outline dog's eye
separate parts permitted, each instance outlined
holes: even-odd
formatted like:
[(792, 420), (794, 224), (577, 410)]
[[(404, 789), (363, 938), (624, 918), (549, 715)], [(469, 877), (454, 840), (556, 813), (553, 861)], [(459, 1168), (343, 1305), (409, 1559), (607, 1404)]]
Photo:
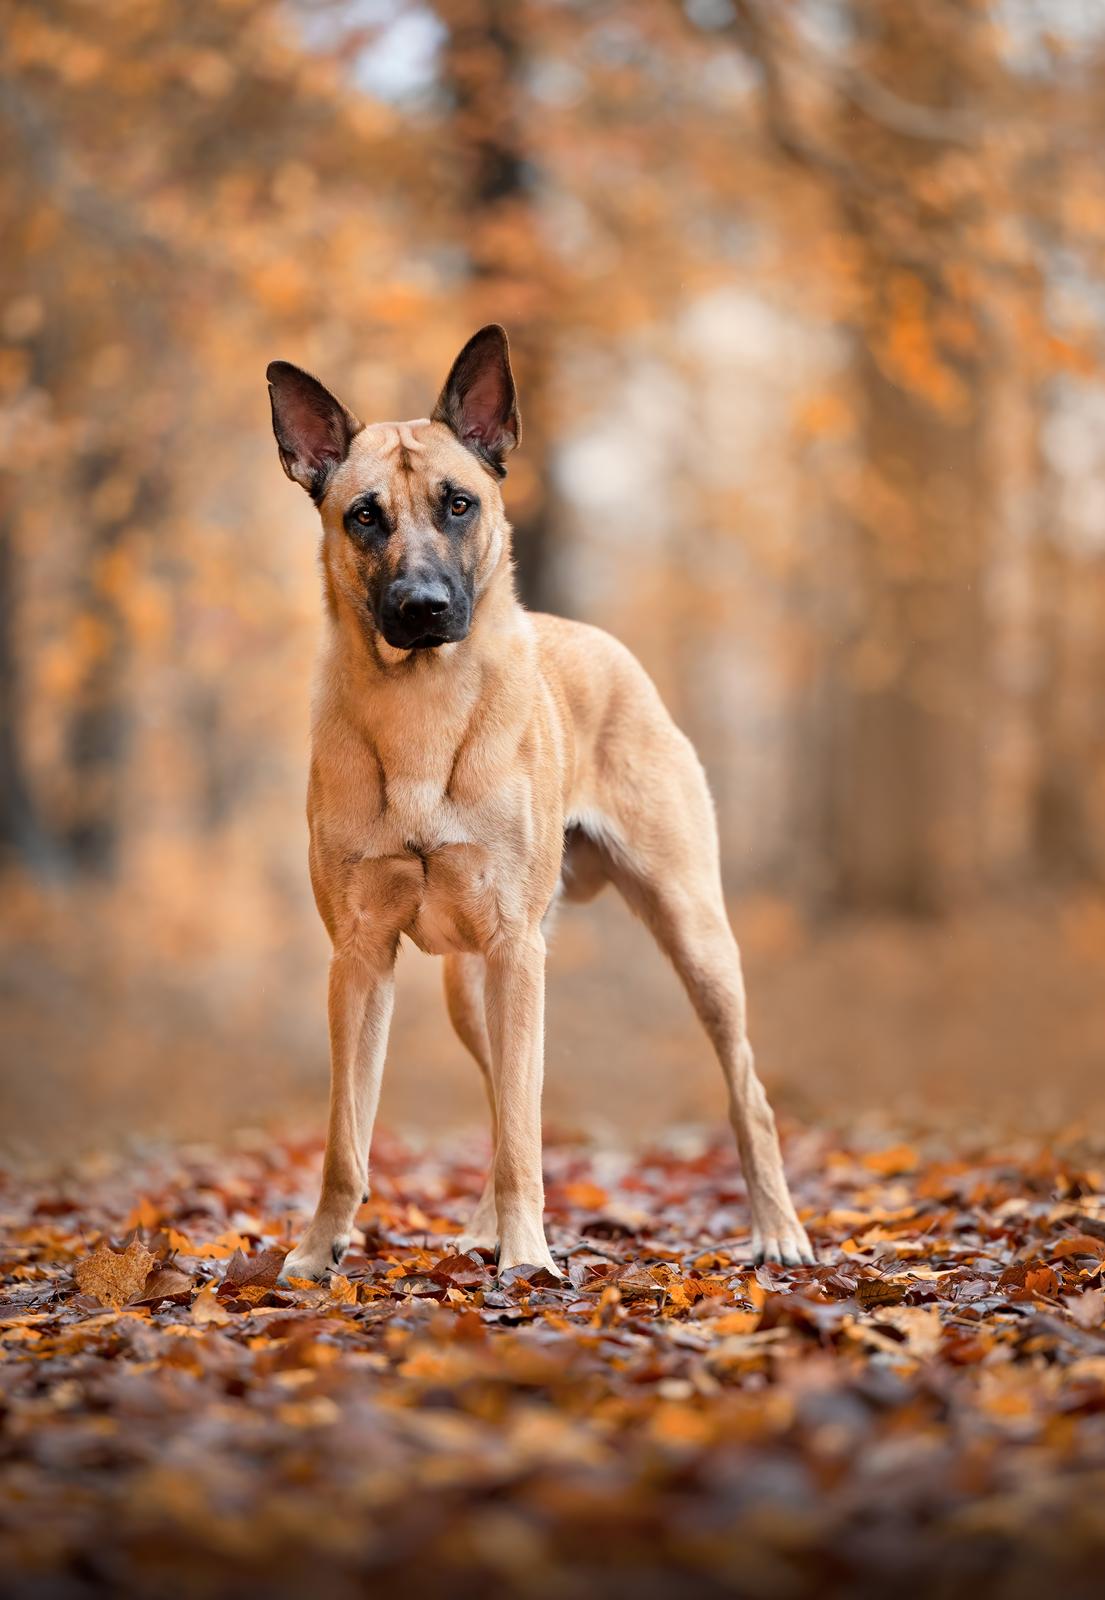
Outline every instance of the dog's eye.
[(456, 495), (451, 498), (449, 508), (452, 515), (458, 517), (463, 516), (470, 507), (472, 503), (470, 499), (463, 495)]
[(376, 513), (374, 509), (371, 505), (361, 505), (353, 514), (354, 519), (360, 526), (369, 527), (374, 525), (376, 521)]

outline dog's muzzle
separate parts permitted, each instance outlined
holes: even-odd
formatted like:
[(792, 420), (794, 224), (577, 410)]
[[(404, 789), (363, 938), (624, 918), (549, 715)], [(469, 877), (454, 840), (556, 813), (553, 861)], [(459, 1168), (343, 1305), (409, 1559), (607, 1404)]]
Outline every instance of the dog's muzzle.
[(463, 639), (469, 630), (470, 608), (466, 596), (456, 593), (443, 578), (413, 580), (403, 579), (390, 584), (379, 615), (380, 630), (389, 645), (399, 649), (431, 649)]

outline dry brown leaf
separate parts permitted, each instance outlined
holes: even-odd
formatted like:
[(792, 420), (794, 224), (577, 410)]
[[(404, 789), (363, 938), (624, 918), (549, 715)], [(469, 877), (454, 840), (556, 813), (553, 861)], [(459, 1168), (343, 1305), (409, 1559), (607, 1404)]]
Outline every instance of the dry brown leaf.
[(175, 1266), (157, 1263), (150, 1272), (138, 1298), (143, 1303), (152, 1303), (186, 1294), (192, 1289), (194, 1281), (192, 1277)]
[(248, 1287), (268, 1290), (276, 1285), (287, 1252), (279, 1248), (272, 1248), (248, 1257), (242, 1249), (237, 1248), (229, 1261), (222, 1283), (223, 1293)]
[(883, 1150), (869, 1153), (862, 1158), (863, 1164), (868, 1170), (885, 1177), (911, 1173), (915, 1171), (920, 1163), (920, 1157), (916, 1149), (910, 1145), (900, 1144)]
[(137, 1237), (121, 1253), (103, 1245), (90, 1257), (74, 1266), (74, 1276), (81, 1292), (93, 1296), (103, 1304), (118, 1308), (137, 1298), (145, 1285), (156, 1258)]
[(886, 1324), (905, 1335), (910, 1353), (923, 1359), (933, 1356), (939, 1351), (943, 1334), (940, 1310), (937, 1306), (912, 1307), (902, 1306), (893, 1306), (879, 1311), (876, 1324)]
[(711, 1319), (706, 1326), (711, 1334), (721, 1336), (745, 1334), (753, 1331), (758, 1327), (761, 1315), (760, 1310), (731, 1310)]
[(581, 1210), (598, 1211), (606, 1205), (608, 1197), (606, 1190), (594, 1183), (585, 1181), (568, 1182), (562, 1186), (561, 1193), (565, 1201), (571, 1206)]
[(1085, 1255), (1100, 1259), (1105, 1256), (1105, 1241), (1087, 1233), (1083, 1233), (1066, 1237), (1058, 1242), (1050, 1251), (1051, 1259), (1065, 1259), (1071, 1256)]
[(192, 1302), (191, 1313), (194, 1322), (204, 1324), (210, 1323), (222, 1325), (232, 1320), (231, 1315), (218, 1298), (215, 1284), (209, 1283), (200, 1292)]
[(1105, 1320), (1105, 1288), (1098, 1287), (1087, 1291), (1080, 1295), (1067, 1297), (1066, 1304), (1072, 1317), (1079, 1327), (1087, 1330), (1101, 1328)]
[(860, 1305), (865, 1309), (875, 1306), (892, 1305), (901, 1302), (910, 1286), (908, 1280), (901, 1280), (881, 1278), (862, 1278), (856, 1285), (855, 1296)]

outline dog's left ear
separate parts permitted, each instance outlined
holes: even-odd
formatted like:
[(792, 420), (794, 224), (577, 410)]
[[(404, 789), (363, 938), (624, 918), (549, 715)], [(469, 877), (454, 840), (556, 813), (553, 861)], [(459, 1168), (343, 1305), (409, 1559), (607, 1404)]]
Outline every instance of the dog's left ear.
[(334, 467), (345, 460), (353, 437), (364, 427), (359, 419), (309, 373), (285, 361), (272, 361), (267, 368), (273, 427), (281, 462), (287, 475), (307, 490), (316, 503), (322, 498), (327, 481)]
[(434, 409), (433, 420), (446, 424), (460, 441), (500, 477), (505, 476), (504, 458), (520, 441), (521, 425), (506, 333), (501, 325), (491, 324), (476, 332), (457, 356)]

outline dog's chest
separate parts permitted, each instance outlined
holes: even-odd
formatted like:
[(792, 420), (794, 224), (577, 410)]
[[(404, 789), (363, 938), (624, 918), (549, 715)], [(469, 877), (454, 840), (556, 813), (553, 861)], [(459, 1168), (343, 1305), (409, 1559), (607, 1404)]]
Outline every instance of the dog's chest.
[(389, 777), (385, 806), (366, 824), (357, 853), (373, 871), (373, 882), (378, 885), (377, 907), (398, 910), (397, 928), (428, 954), (483, 950), (498, 936), (504, 911), (503, 807), (453, 800), (433, 779)]
[(431, 954), (487, 949), (515, 919), (533, 840), (532, 797), (521, 773), (503, 764), (478, 760), (475, 772), (442, 740), (442, 759), (437, 760), (431, 744), (412, 726), (408, 743), (397, 739), (348, 749), (344, 763), (321, 771), (312, 789), (312, 830), (320, 860), (331, 862), (336, 878), (336, 901), (360, 917), (367, 913)]
[(480, 782), (467, 781), (455, 751), (447, 745), (439, 760), (417, 747), (401, 753), (390, 749), (380, 763), (376, 782), (360, 813), (358, 832), (364, 853), (379, 856), (410, 852), (427, 858), (446, 847), (471, 845), (493, 847), (518, 834), (520, 816), (525, 810), (525, 793), (516, 773), (504, 772), (493, 764), (483, 766)]
[(432, 777), (397, 775), (389, 778), (386, 788), (386, 810), (379, 821), (393, 839), (422, 852), (431, 851), (443, 845), (469, 843), (479, 836), (481, 820), (477, 810), (467, 805), (459, 805), (447, 791), (446, 780), (442, 774)]
[(458, 803), (445, 792), (445, 780), (437, 777), (391, 775), (386, 783), (382, 806), (365, 823), (363, 842), (365, 853), (380, 856), (405, 853), (428, 856), (445, 846), (466, 845), (480, 841), (484, 828), (479, 808)]

